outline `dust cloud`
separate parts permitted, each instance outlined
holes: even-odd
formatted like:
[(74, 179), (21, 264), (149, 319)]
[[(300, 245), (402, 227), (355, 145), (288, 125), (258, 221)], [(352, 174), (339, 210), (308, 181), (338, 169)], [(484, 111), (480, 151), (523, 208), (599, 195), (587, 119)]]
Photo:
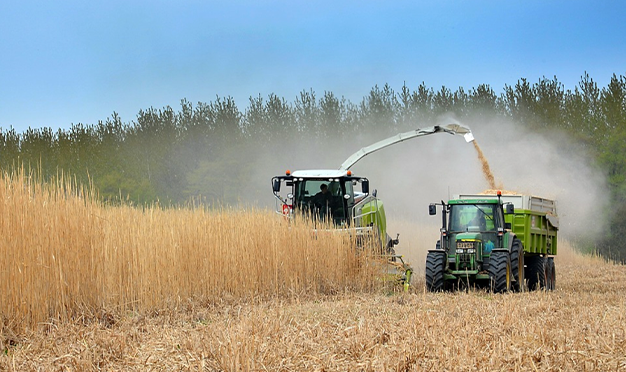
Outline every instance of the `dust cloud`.
[(321, 143), (300, 138), (249, 157), (253, 163), (249, 196), (255, 196), (254, 202), (273, 209), (274, 203), (270, 182), (272, 176), (284, 174), (285, 169), (337, 169), (346, 158), (363, 147), (398, 133), (434, 125), (457, 123), (469, 126), (481, 147), (467, 143), (462, 136), (440, 133), (412, 139), (375, 152), (363, 158), (351, 168), (355, 175), (367, 177), (370, 181), (370, 190), (376, 189), (379, 198), (384, 202), (388, 223), (388, 232), (392, 236), (400, 232), (398, 251), (419, 267), (427, 250), (433, 248), (438, 237), (441, 220), (440, 212), (435, 216), (428, 216), (428, 204), (445, 201), (461, 193), (478, 193), (506, 185), (507, 190), (522, 194), (528, 194), (556, 200), (560, 224), (559, 236), (570, 239), (579, 236), (592, 237), (602, 230), (608, 201), (608, 192), (604, 175), (593, 166), (591, 158), (584, 149), (563, 132), (532, 133), (520, 126), (499, 118), (460, 121), (447, 117), (433, 123), (420, 123), (393, 132), (363, 133), (347, 138), (337, 138)]

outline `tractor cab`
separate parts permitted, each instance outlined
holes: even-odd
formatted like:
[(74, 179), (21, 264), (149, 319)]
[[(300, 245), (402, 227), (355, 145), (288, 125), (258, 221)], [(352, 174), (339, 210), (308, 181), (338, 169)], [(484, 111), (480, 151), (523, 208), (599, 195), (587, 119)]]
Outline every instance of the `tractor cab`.
[[(505, 230), (504, 218), (501, 204), (496, 200), (455, 200), (448, 203), (448, 227), (446, 234), (448, 239), (444, 239), (450, 254), (477, 254), (481, 261), (483, 255), (488, 255), (494, 248), (503, 246), (502, 238)], [(465, 269), (469, 267), (462, 267)]]
[(331, 170), (314, 170), (310, 171), (296, 171), (292, 173), (288, 171), (284, 176), (277, 176), (272, 179), (273, 191), (277, 199), (276, 212), (291, 216), (296, 214), (309, 215), (313, 218), (327, 220), (338, 226), (351, 225), (354, 215), (353, 211), (355, 205), (368, 196), (369, 190), (369, 181), (365, 178), (352, 176), (351, 171)]

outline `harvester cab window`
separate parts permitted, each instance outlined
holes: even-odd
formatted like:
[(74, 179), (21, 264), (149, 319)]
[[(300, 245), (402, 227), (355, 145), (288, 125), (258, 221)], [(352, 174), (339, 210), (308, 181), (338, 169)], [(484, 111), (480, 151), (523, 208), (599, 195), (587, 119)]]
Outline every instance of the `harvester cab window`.
[(295, 197), (298, 207), (299, 205), (302, 209), (311, 205), (316, 194), (320, 192), (320, 188), (322, 184), (327, 184), (328, 181), (325, 182), (320, 180), (308, 180), (304, 179), (299, 181), (296, 185), (295, 192)]
[(339, 179), (305, 179), (297, 182), (295, 196), (298, 207), (307, 212), (313, 212), (319, 217), (323, 218), (328, 215), (332, 216), (334, 222), (338, 224), (346, 220), (342, 184)]
[(341, 196), (341, 190), (340, 183), (337, 181), (331, 181), (328, 185), (328, 189), (331, 194), (333, 197), (340, 196)]

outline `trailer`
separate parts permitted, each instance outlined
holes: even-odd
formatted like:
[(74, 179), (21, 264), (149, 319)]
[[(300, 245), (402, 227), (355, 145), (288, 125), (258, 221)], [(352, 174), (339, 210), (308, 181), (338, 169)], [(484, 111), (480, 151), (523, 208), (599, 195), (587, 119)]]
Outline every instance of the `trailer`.
[[(535, 196), (509, 193), (503, 194), (499, 191), (495, 193), (473, 194), (461, 194), (446, 203), (442, 202), (442, 225), (440, 238), (435, 249), (428, 252), (426, 264), (426, 286), (429, 291), (451, 289), (469, 285), (485, 286), (496, 292), (544, 289), (549, 290), (555, 289), (556, 271), (553, 257), (557, 254), (557, 234), (559, 226), (556, 201)], [(431, 215), (436, 214), (436, 204), (431, 204), (428, 211)]]

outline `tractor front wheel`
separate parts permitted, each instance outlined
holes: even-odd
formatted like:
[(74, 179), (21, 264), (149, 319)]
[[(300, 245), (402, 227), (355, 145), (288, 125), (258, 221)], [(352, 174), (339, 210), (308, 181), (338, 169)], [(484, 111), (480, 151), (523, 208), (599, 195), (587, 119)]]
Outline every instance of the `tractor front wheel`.
[(498, 293), (509, 291), (511, 287), (511, 266), (509, 254), (505, 251), (497, 251), (491, 253), (491, 254), (488, 272), (490, 277), (490, 287), (493, 292)]
[(427, 253), (426, 266), (426, 287), (429, 292), (438, 292), (443, 290), (444, 284), (444, 274), (445, 256), (445, 252), (441, 251), (431, 251)]

